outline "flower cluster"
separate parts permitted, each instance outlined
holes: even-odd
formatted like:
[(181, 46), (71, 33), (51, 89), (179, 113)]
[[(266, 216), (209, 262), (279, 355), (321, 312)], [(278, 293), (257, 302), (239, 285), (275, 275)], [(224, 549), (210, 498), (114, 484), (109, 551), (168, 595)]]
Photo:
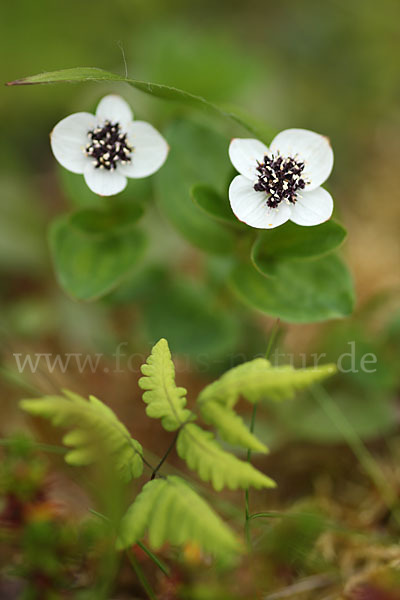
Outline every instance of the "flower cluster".
[[(239, 173), (233, 180), (229, 189), (229, 198), (232, 209), (237, 218), (252, 227), (264, 229), (274, 228), (290, 220), (299, 225), (310, 226), (319, 224), (329, 219), (333, 210), (332, 196), (321, 186), (329, 176), (333, 166), (333, 153), (328, 138), (311, 131), (300, 129), (289, 129), (277, 134), (269, 148), (262, 142), (255, 139), (233, 139), (229, 148), (229, 155), (232, 163)], [(83, 174), (88, 187), (98, 195), (107, 196), (117, 194), (125, 188), (128, 178), (142, 178), (155, 173), (165, 162), (169, 149), (167, 142), (153, 126), (143, 121), (134, 121), (130, 107), (120, 96), (108, 95), (101, 100), (94, 115), (85, 112), (75, 113), (65, 118), (56, 125), (51, 134), (51, 146), (56, 159), (71, 172)]]

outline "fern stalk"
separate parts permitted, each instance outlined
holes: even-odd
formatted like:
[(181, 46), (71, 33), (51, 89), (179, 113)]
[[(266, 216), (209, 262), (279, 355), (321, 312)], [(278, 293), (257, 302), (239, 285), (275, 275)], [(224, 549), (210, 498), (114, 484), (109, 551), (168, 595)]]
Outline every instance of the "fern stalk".
[(161, 459), (157, 465), (154, 469), (151, 476), (150, 480), (153, 480), (156, 476), (159, 470), (162, 466), (175, 446), (179, 433), (181, 428), (179, 428), (175, 434), (173, 439), (170, 445)]
[(127, 550), (126, 553), (130, 563), (131, 564), (136, 575), (147, 595), (150, 600), (157, 600), (157, 598), (142, 570), (139, 563), (136, 558), (132, 550)]
[[(138, 545), (156, 565), (166, 576), (170, 576), (170, 570), (168, 566), (164, 563), (144, 544), (140, 541), (137, 541), (137, 547)], [(90, 513), (107, 522), (107, 523), (111, 523), (109, 518), (103, 514), (93, 509), (89, 509)]]
[[(247, 543), (249, 547), (251, 546), (250, 523), (251, 517), (249, 505), (249, 487), (245, 491), (245, 534)], [(271, 330), (265, 355), (265, 358), (268, 360), (272, 350), (273, 346), (278, 334), (280, 325), (280, 319), (278, 318), (275, 322)], [(257, 412), (258, 403), (256, 402), (253, 407), (251, 418), (250, 427), (250, 431), (253, 435), (254, 431)], [(247, 454), (247, 462), (251, 463), (252, 451), (249, 447)]]

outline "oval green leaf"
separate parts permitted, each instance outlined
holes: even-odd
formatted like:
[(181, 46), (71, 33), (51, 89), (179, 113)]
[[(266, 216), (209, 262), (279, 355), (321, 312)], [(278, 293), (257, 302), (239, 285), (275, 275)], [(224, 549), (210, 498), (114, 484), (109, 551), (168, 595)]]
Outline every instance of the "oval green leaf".
[(142, 216), (144, 212), (143, 207), (137, 203), (118, 204), (116, 203), (107, 207), (101, 208), (87, 208), (74, 213), (70, 217), (70, 224), (83, 233), (102, 236), (118, 232), (125, 231), (133, 227)]
[(277, 263), (274, 277), (266, 277), (259, 273), (252, 265), (244, 264), (238, 265), (233, 272), (231, 278), (231, 286), (234, 292), (247, 304), (269, 315), (280, 318), (288, 322), (299, 323), (305, 323), (318, 322), (334, 318), (341, 318), (351, 314), (354, 302), (354, 294), (352, 278), (346, 266), (337, 255), (328, 255), (311, 261), (290, 260)]
[(346, 236), (346, 230), (336, 222), (331, 220), (317, 226), (311, 227), (303, 227), (289, 221), (282, 226), (271, 230), (267, 230), (260, 233), (252, 248), (251, 257), (253, 264), (263, 275), (275, 275), (277, 263), (283, 260), (294, 259), (308, 259), (327, 254), (339, 246), (344, 240)]
[(142, 255), (145, 247), (145, 238), (142, 231), (135, 229), (117, 233), (111, 233), (100, 236), (87, 235), (71, 224), (70, 216), (62, 216), (51, 225), (49, 233), (49, 240), (51, 252), (58, 282), (67, 294), (79, 300), (92, 301), (106, 294), (116, 287), (135, 267)]

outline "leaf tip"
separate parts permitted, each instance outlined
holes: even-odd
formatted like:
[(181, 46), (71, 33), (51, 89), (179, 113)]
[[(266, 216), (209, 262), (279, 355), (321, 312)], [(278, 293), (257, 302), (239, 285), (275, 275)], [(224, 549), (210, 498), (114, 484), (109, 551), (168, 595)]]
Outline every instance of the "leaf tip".
[(25, 78), (21, 78), (21, 79), (14, 80), (9, 82), (5, 82), (5, 86), (9, 87), (13, 86), (28, 85), (33, 85), (33, 83), (29, 81), (28, 82)]

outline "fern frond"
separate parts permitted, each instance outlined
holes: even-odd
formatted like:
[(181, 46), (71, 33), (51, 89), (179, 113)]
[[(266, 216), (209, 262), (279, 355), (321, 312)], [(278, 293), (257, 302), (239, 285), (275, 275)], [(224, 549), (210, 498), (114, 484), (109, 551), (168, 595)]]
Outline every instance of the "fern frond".
[(176, 446), (178, 455), (187, 462), (189, 468), (195, 470), (203, 481), (210, 481), (216, 491), (220, 491), (224, 486), (233, 489), (254, 487), (258, 489), (265, 487), (275, 487), (275, 482), (252, 466), (249, 462), (241, 461), (232, 454), (223, 450), (220, 445), (216, 442), (212, 433), (204, 430), (194, 424), (187, 424), (179, 433)]
[(232, 408), (241, 395), (251, 403), (255, 403), (263, 399), (279, 400), (292, 398), (296, 390), (302, 389), (335, 373), (336, 369), (335, 365), (331, 364), (316, 367), (301, 369), (295, 369), (290, 365), (278, 367), (271, 366), (270, 362), (262, 358), (258, 358), (242, 364), (228, 371), (217, 380), (203, 389), (198, 398), (200, 404), (210, 400), (219, 402)]
[(189, 410), (184, 408), (186, 404), (186, 396), (187, 392), (185, 388), (176, 386), (175, 381), (175, 369), (167, 341), (161, 338), (158, 343), (153, 347), (151, 353), (146, 362), (141, 368), (144, 377), (140, 378), (139, 383), (141, 389), (146, 390), (143, 395), (143, 400), (147, 404), (146, 413), (149, 417), (156, 418), (160, 418), (163, 426), (168, 431), (173, 431), (177, 429), (186, 422), (195, 418), (195, 415)]
[(230, 408), (218, 402), (209, 401), (203, 402), (200, 406), (202, 417), (207, 424), (215, 426), (224, 440), (234, 445), (238, 445), (256, 452), (262, 452), (266, 453), (269, 449), (253, 434), (248, 429), (240, 416)]
[(187, 542), (196, 542), (206, 552), (222, 558), (236, 553), (241, 549), (233, 533), (229, 528), (197, 493), (178, 476), (169, 476), (164, 479), (156, 479), (147, 483), (128, 510), (121, 522), (117, 544), (117, 549), (124, 549), (138, 542), (148, 529), (149, 545), (156, 550), (166, 542), (176, 545), (181, 545)]
[(115, 462), (116, 468), (123, 480), (128, 481), (132, 478), (139, 477), (143, 472), (142, 446), (130, 436), (129, 432), (119, 420), (111, 409), (92, 395), (87, 400), (80, 396), (67, 390), (63, 390), (64, 396), (46, 396), (41, 398), (21, 400), (21, 407), (32, 415), (49, 419), (54, 425), (72, 429), (63, 437), (63, 443), (73, 448), (67, 452), (65, 459), (68, 464), (79, 466), (90, 464), (96, 461), (99, 455), (99, 448), (105, 447)]

